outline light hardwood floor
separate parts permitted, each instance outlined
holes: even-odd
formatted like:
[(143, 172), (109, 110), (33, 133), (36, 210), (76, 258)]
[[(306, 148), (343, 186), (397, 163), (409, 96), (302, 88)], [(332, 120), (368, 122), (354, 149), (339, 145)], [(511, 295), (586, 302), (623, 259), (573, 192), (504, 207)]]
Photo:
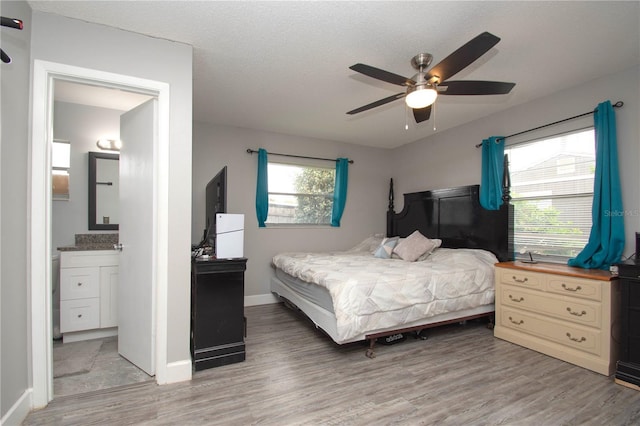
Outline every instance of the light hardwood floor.
[(46, 409), (30, 413), (25, 425), (145, 424), (150, 425), (373, 425), (397, 424), (408, 425), (640, 425), (640, 392), (615, 384), (613, 379), (495, 338), (484, 324), (474, 322), (444, 327), (432, 331), (427, 341), (411, 339), (391, 346), (376, 345), (376, 359), (365, 358), (365, 344), (336, 345), (300, 315), (280, 305), (266, 305), (245, 308), (248, 322), (247, 358), (244, 362), (197, 372), (189, 382), (161, 386), (147, 383), (55, 399)]

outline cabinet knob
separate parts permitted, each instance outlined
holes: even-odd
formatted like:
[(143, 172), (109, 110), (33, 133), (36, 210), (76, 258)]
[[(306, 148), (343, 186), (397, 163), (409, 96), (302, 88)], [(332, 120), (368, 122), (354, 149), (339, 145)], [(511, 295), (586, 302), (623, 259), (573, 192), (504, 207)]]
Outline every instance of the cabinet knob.
[(78, 318), (82, 318), (82, 314), (78, 314), (77, 316)]
[(78, 286), (80, 286), (78, 287), (82, 286), (82, 282), (78, 282), (77, 285)]

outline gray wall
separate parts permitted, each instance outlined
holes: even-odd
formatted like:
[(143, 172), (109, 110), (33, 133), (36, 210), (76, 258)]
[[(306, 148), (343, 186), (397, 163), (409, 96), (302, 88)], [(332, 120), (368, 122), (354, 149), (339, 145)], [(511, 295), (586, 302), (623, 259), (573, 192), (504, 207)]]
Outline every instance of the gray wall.
[(169, 245), (172, 257), (168, 265), (167, 347), (160, 350), (166, 350), (168, 363), (189, 360), (190, 298), (190, 267), (191, 171), (192, 107), (192, 50), (191, 46), (136, 34), (108, 27), (48, 14), (35, 12), (33, 16), (32, 58), (170, 83), (170, 132), (169, 151), (170, 165), (167, 171), (169, 183), (168, 213), (169, 227)]
[[(245, 213), (245, 255), (248, 259), (245, 281), (245, 294), (249, 299), (248, 303), (258, 303), (269, 299), (254, 299), (250, 296), (269, 296), (270, 259), (277, 253), (283, 251), (318, 251), (350, 248), (371, 234), (385, 232), (389, 177), (394, 176), (388, 160), (389, 151), (385, 150), (341, 143), (231, 127), (194, 123), (193, 160), (193, 181), (192, 240), (195, 244), (202, 238), (205, 222), (205, 185), (224, 165), (228, 166), (227, 198), (228, 213)], [(257, 165), (257, 154), (250, 155), (245, 151), (249, 148), (253, 149), (264, 148), (271, 152), (328, 158), (347, 157), (355, 161), (349, 167), (348, 197), (340, 228), (327, 227), (258, 228), (255, 212), (255, 196)], [(288, 159), (277, 157), (281, 161)]]
[(124, 112), (116, 110), (64, 102), (54, 102), (54, 139), (69, 140), (71, 148), (69, 200), (53, 200), (52, 205), (52, 253), (56, 253), (57, 247), (74, 245), (74, 235), (78, 233), (101, 233), (117, 231), (88, 231), (88, 151), (100, 152), (95, 143), (99, 137), (119, 138), (120, 128), (120, 115)]
[(29, 319), (25, 313), (27, 309), (27, 225), (29, 218), (27, 203), (28, 185), (29, 107), (30, 66), (31, 10), (25, 2), (2, 2), (2, 16), (18, 18), (24, 21), (25, 29), (21, 31), (2, 28), (2, 49), (13, 58), (11, 64), (1, 64), (1, 93), (0, 186), (0, 235), (2, 235), (0, 247), (0, 322), (2, 342), (0, 346), (0, 413), (3, 419), (26, 393), (29, 387)]

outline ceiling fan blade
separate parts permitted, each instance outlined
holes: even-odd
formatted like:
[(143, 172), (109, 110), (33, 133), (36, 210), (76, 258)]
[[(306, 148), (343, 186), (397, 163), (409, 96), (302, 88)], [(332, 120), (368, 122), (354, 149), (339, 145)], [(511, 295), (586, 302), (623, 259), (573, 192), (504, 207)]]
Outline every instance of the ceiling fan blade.
[(348, 68), (352, 70), (376, 79), (384, 81), (393, 84), (404, 86), (411, 86), (417, 83), (411, 79), (383, 70), (364, 64), (358, 63)]
[(419, 109), (413, 109), (413, 112), (416, 123), (421, 123), (419, 122), (427, 121), (430, 117), (432, 106), (433, 105), (429, 105), (429, 106)]
[(437, 77), (440, 83), (444, 81), (461, 71), (488, 51), (501, 40), (500, 38), (488, 32), (484, 32), (465, 44), (429, 70), (427, 74), (427, 78)]
[(439, 94), (446, 95), (487, 95), (508, 94), (515, 85), (515, 83), (488, 81), (482, 81), (464, 80), (462, 81), (446, 81), (437, 87)]
[(346, 113), (350, 115), (356, 114), (388, 103), (405, 96), (405, 93), (399, 93), (388, 97), (366, 105), (348, 112)]

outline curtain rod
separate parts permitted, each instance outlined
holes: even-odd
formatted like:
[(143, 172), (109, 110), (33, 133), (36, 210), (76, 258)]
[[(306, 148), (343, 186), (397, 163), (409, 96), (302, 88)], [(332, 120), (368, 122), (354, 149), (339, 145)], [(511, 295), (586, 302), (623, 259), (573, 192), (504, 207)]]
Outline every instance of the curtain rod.
[[(537, 130), (548, 127), (568, 121), (586, 116), (594, 113), (595, 110), (588, 112), (571, 117), (567, 118), (561, 120), (546, 124), (530, 129), (526, 130), (510, 135), (497, 139), (496, 142), (499, 141), (516, 136)], [(619, 108), (623, 106), (625, 102), (619, 101), (612, 105), (615, 108)], [(482, 146), (482, 143), (474, 145), (477, 149)]]
[[(289, 157), (295, 158), (310, 159), (336, 162), (337, 160), (338, 159), (323, 158), (317, 157), (303, 156), (288, 154), (276, 153), (272, 152), (268, 152), (269, 155), (273, 155)], [(253, 150), (249, 148), (245, 151), (250, 154), (257, 153), (259, 152), (257, 150)], [(355, 160), (348, 160), (348, 163), (353, 164)]]

